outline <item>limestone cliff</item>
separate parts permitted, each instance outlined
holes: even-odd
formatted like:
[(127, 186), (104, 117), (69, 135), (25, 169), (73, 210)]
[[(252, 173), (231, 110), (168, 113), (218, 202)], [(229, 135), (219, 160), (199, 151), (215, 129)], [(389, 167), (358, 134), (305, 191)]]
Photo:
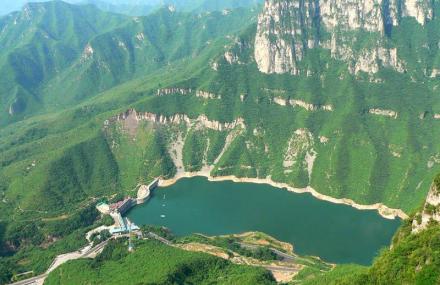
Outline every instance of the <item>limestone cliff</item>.
[(312, 48), (316, 45), (313, 36), (307, 33), (312, 30), (315, 23), (314, 18), (319, 15), (319, 11), (318, 7), (314, 1), (302, 1), (266, 0), (263, 12), (258, 19), (258, 27), (255, 42), (255, 58), (260, 70), (265, 73), (285, 73), (289, 72), (293, 74), (298, 74), (297, 64), (303, 57), (304, 53), (307, 48)]
[[(377, 72), (381, 66), (388, 67), (400, 72), (405, 72), (404, 63), (398, 59), (398, 51), (394, 48), (386, 48), (383, 40), (400, 21), (402, 17), (413, 17), (419, 24), (423, 25), (433, 17), (432, 1), (427, 0), (290, 0), (265, 0), (263, 12), (259, 15), (255, 44), (254, 56), (260, 71), (264, 73), (287, 73), (296, 74), (300, 73), (298, 65), (308, 50), (317, 47), (330, 49), (332, 57), (349, 62), (351, 74), (362, 71), (372, 74)], [(356, 50), (352, 48), (357, 39), (354, 31), (364, 31), (378, 34), (378, 39), (373, 45)], [(329, 34), (329, 37), (322, 37), (323, 34)]]
[(433, 13), (432, 2), (427, 0), (405, 0), (403, 7), (402, 6), (403, 16), (405, 16), (414, 17), (419, 23), (423, 25), (428, 20), (432, 19), (433, 15)]
[(221, 122), (209, 119), (206, 115), (202, 114), (195, 118), (191, 118), (185, 114), (176, 114), (169, 116), (165, 116), (165, 115), (147, 112), (138, 112), (134, 109), (130, 109), (108, 120), (103, 125), (107, 127), (110, 123), (118, 121), (126, 123), (128, 129), (133, 128), (137, 128), (138, 122), (145, 121), (165, 125), (178, 125), (183, 124), (189, 127), (197, 127), (220, 131), (231, 130), (236, 128), (247, 129), (243, 118), (238, 118), (230, 122)]
[(428, 225), (433, 222), (440, 223), (440, 191), (434, 184), (431, 188), (429, 192), (423, 209), (421, 213), (416, 216), (412, 223), (412, 232), (417, 233), (427, 228)]

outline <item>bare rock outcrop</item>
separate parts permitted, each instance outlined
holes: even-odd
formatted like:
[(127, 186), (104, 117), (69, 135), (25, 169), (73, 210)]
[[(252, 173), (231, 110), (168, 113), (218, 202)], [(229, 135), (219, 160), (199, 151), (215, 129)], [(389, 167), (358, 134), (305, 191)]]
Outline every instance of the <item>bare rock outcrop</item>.
[(395, 48), (387, 49), (377, 45), (377, 48), (372, 50), (365, 49), (357, 58), (357, 62), (354, 66), (350, 71), (355, 74), (359, 73), (361, 71), (368, 73), (373, 74), (378, 72), (381, 66), (391, 68), (401, 73), (405, 72), (404, 64), (397, 56), (397, 49)]
[[(289, 73), (296, 75), (301, 72), (300, 63), (309, 49), (319, 47), (330, 49), (333, 57), (340, 60), (349, 61), (350, 72), (355, 74), (362, 71), (371, 74), (377, 73), (381, 67), (391, 68), (399, 72), (405, 72), (405, 63), (398, 59), (398, 49), (386, 46), (381, 39), (369, 46), (358, 50), (353, 50), (354, 43), (357, 39), (350, 32), (359, 30), (376, 33), (383, 37), (389, 34), (393, 27), (398, 26), (401, 17), (413, 17), (422, 25), (433, 18), (433, 11), (432, 2), (427, 0), (299, 0), (266, 0), (263, 11), (259, 17), (255, 40), (254, 57), (260, 71), (269, 74), (274, 73), (278, 74)], [(326, 32), (330, 34), (330, 39), (321, 39), (320, 35)], [(343, 32), (349, 32), (346, 36)]]
[(13, 104), (11, 104), (9, 108), (8, 113), (10, 116), (13, 116), (15, 113), (13, 106)]
[(432, 19), (433, 17), (433, 11), (432, 2), (428, 0), (405, 0), (404, 3), (402, 11), (403, 11), (403, 16), (413, 17), (422, 25), (424, 25), (427, 21)]
[[(158, 89), (156, 93), (157, 96), (163, 96), (175, 94), (180, 95), (188, 95), (194, 92), (194, 90), (190, 88), (168, 87), (170, 88), (166, 88)], [(196, 90), (195, 92), (195, 96), (200, 98), (209, 99), (221, 99), (221, 96), (213, 93), (201, 90)]]
[(315, 45), (315, 41), (307, 36), (306, 30), (311, 29), (314, 23), (313, 19), (318, 15), (319, 11), (315, 1), (294, 1), (266, 0), (263, 12), (259, 15), (257, 32), (255, 42), (255, 59), (261, 72), (266, 73), (287, 73), (298, 74), (297, 64), (303, 57), (307, 47), (313, 48)]
[(176, 87), (169, 87), (171, 88), (166, 88), (158, 89), (156, 93), (157, 96), (162, 96), (174, 94), (186, 95), (192, 92), (192, 89), (188, 89)]
[(90, 43), (86, 45), (81, 56), (81, 58), (80, 60), (82, 63), (92, 58), (94, 53), (94, 50)]
[(397, 119), (398, 115), (399, 114), (395, 111), (391, 110), (386, 110), (375, 108), (369, 110), (369, 113), (375, 115), (383, 116), (395, 119)]
[(221, 95), (219, 95), (209, 92), (201, 90), (197, 90), (196, 93), (196, 97), (207, 99), (221, 99)]
[(394, 25), (397, 25), (398, 12), (397, 0), (390, 0), (388, 6), (387, 12), (383, 13), (383, 0), (320, 0), (320, 12), (323, 25), (329, 30), (333, 31), (337, 29), (349, 30), (362, 29), (371, 32), (379, 32), (384, 33), (384, 30), (387, 23)]
[(424, 207), (421, 213), (416, 216), (412, 223), (412, 232), (417, 233), (427, 228), (430, 222), (435, 222), (440, 223), (440, 192), (435, 185), (432, 185), (427, 197)]
[[(131, 109), (114, 117), (109, 121), (120, 121), (124, 122), (127, 120), (146, 121), (166, 125), (174, 125), (185, 124), (190, 127), (194, 127), (205, 128), (219, 131), (230, 130), (234, 129), (238, 127), (244, 129), (246, 128), (246, 126), (243, 118), (238, 118), (231, 122), (221, 122), (214, 120), (210, 120), (205, 114), (201, 115), (194, 119), (190, 118), (185, 114), (176, 114), (169, 116), (147, 112), (138, 112), (133, 109)], [(109, 122), (106, 122), (105, 125), (109, 125)]]
[(326, 111), (330, 111), (330, 112), (334, 110), (333, 106), (328, 104), (326, 105), (316, 105), (306, 102), (302, 100), (294, 99), (286, 99), (279, 97), (273, 97), (273, 102), (278, 105), (283, 106), (300, 107), (308, 111), (316, 111), (321, 110)]
[(287, 148), (284, 153), (284, 157), (283, 164), (285, 174), (288, 174), (292, 172), (292, 167), (299, 167), (303, 168), (307, 171), (310, 181), (312, 174), (314, 163), (317, 156), (317, 152), (313, 149), (314, 143), (314, 138), (312, 133), (307, 129), (299, 129), (294, 132), (288, 143)]

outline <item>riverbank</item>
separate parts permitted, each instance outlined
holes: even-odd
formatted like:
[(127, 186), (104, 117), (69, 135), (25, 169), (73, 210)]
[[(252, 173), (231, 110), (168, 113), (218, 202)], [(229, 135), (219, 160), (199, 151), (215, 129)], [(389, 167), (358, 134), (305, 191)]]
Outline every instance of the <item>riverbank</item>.
[(224, 176), (214, 177), (210, 175), (211, 169), (206, 168), (198, 172), (178, 172), (173, 178), (166, 180), (159, 180), (159, 187), (167, 187), (172, 185), (181, 179), (185, 178), (200, 177), (205, 177), (210, 181), (214, 182), (225, 181), (231, 181), (237, 183), (243, 183), (266, 184), (281, 189), (285, 189), (291, 192), (302, 194), (305, 193), (309, 193), (314, 197), (321, 200), (337, 204), (342, 204), (350, 206), (359, 210), (376, 210), (383, 218), (390, 219), (396, 219), (397, 217), (401, 219), (407, 219), (408, 215), (400, 209), (396, 209), (390, 208), (381, 203), (378, 203), (370, 205), (362, 205), (355, 202), (353, 200), (344, 198), (340, 199), (334, 198), (320, 193), (311, 187), (309, 186), (305, 188), (295, 188), (285, 183), (275, 182), (269, 177), (264, 179), (260, 178), (239, 178), (235, 176)]

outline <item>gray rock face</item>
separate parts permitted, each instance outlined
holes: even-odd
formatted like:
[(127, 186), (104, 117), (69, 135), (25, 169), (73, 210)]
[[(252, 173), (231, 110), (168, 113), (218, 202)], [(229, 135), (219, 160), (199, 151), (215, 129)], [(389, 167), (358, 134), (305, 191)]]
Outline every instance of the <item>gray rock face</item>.
[(11, 104), (9, 108), (8, 114), (11, 116), (13, 116), (15, 112), (14, 111), (13, 104)]
[(419, 215), (419, 219), (414, 219), (412, 223), (412, 232), (417, 233), (427, 228), (430, 222), (435, 222), (440, 223), (440, 191), (433, 184), (427, 197), (424, 207), (422, 211)]
[[(386, 36), (394, 26), (398, 26), (400, 17), (414, 17), (422, 26), (433, 17), (432, 1), (426, 0), (406, 0), (402, 1), (394, 0), (266, 0), (263, 11), (259, 17), (255, 45), (255, 59), (261, 72), (266, 73), (284, 73), (299, 74), (298, 64), (307, 52), (307, 50), (318, 46), (330, 49), (334, 58), (355, 62), (360, 61), (360, 64), (354, 64), (349, 68), (352, 73), (363, 71), (369, 73), (376, 73), (379, 69), (378, 63), (383, 63), (383, 66), (392, 68), (400, 72), (404, 71), (404, 63), (400, 62), (395, 49), (387, 50), (378, 42), (373, 51), (366, 50), (360, 51), (352, 51), (350, 45), (351, 40), (343, 36), (344, 32), (360, 30), (377, 33), (382, 36)], [(320, 35), (323, 31), (331, 34), (331, 40), (320, 40)]]
[(258, 24), (258, 28), (255, 43), (255, 58), (260, 70), (265, 73), (287, 73), (298, 74), (297, 64), (303, 57), (304, 53), (307, 48), (314, 48), (316, 41), (312, 38), (314, 37), (307, 32), (314, 29), (314, 24), (320, 23), (315, 21), (315, 17), (319, 16), (319, 11), (316, 1), (307, 0), (305, 1), (297, 1), (273, 0), (265, 2), (263, 13), (259, 15)]
[(421, 25), (425, 24), (427, 20), (429, 20), (433, 18), (433, 13), (432, 2), (431, 2), (427, 0), (405, 0), (404, 3), (403, 8), (402, 6), (403, 16), (405, 16), (414, 17)]

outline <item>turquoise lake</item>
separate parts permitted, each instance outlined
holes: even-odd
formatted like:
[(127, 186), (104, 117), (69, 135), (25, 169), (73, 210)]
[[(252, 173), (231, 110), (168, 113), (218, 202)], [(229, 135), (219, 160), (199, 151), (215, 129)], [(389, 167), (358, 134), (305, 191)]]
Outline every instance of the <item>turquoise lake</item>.
[(386, 220), (375, 211), (361, 211), (345, 205), (335, 204), (319, 200), (308, 194), (298, 194), (266, 185), (246, 183), (220, 182), (211, 182), (202, 177), (181, 179), (170, 187), (155, 189), (150, 200), (144, 204), (135, 207), (127, 215), (132, 221), (139, 225), (147, 224), (165, 226), (178, 236), (182, 236), (194, 233), (201, 233), (209, 235), (217, 235), (239, 233), (250, 231), (260, 231), (268, 234), (282, 241), (293, 244), (295, 252), (301, 255), (308, 255), (319, 256), (325, 261), (337, 263), (356, 263), (366, 265), (370, 264), (381, 248), (389, 246), (392, 237), (400, 225), (401, 220)]

